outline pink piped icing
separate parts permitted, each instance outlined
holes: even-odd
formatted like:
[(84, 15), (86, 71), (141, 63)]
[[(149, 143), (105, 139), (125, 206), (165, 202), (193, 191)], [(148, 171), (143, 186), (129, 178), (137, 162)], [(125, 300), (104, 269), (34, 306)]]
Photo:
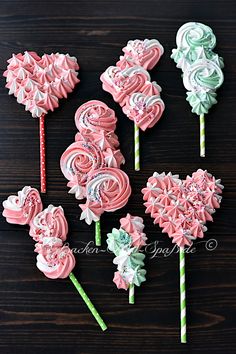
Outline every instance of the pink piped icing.
[(8, 199), (3, 202), (3, 215), (6, 219), (8, 223), (14, 224), (25, 225), (30, 225), (33, 219), (36, 215), (42, 211), (42, 203), (41, 198), (39, 192), (35, 189), (29, 186), (25, 186), (21, 191), (19, 191), (17, 195), (12, 195), (8, 197)]
[(3, 215), (9, 223), (20, 224), (30, 224), (30, 236), (37, 242), (35, 246), (35, 252), (38, 253), (36, 264), (39, 270), (43, 272), (45, 276), (52, 279), (68, 277), (75, 265), (75, 259), (73, 254), (69, 247), (62, 244), (66, 239), (68, 231), (68, 225), (62, 207), (56, 207), (50, 204), (46, 209), (42, 210), (42, 204), (39, 193), (36, 189), (26, 186), (17, 195), (10, 196), (3, 203), (4, 210)]
[(75, 142), (68, 147), (61, 157), (61, 169), (68, 182), (67, 186), (70, 187), (69, 193), (74, 194), (77, 199), (87, 198), (86, 204), (81, 205), (82, 213), (82, 219), (85, 219), (87, 223), (98, 220), (103, 211), (100, 204), (95, 201), (89, 201), (87, 185), (93, 172), (103, 171), (103, 168), (119, 169), (125, 160), (121, 152), (118, 148), (119, 144), (118, 138), (114, 131), (115, 131), (117, 119), (113, 110), (108, 107), (105, 103), (97, 100), (92, 100), (85, 103), (76, 110), (75, 117), (75, 123), (79, 131), (75, 137)]
[(121, 57), (120, 60), (119, 65), (121, 65), (122, 60), (133, 62), (133, 65), (138, 65), (142, 67), (147, 70), (151, 70), (157, 64), (161, 57), (164, 52), (162, 45), (160, 44), (158, 40), (154, 39), (149, 40), (149, 39), (140, 40), (136, 39), (137, 40), (130, 40), (127, 44), (122, 50), (124, 53), (124, 57)]
[(68, 225), (62, 207), (54, 207), (53, 205), (49, 205), (48, 207), (41, 212), (35, 216), (31, 224), (30, 230), (30, 234), (36, 242), (43, 242), (43, 238), (46, 237), (51, 238), (56, 237), (65, 242), (68, 231)]
[(115, 101), (118, 102), (123, 109), (124, 114), (128, 116), (128, 118), (134, 121), (135, 125), (144, 131), (148, 128), (152, 128), (157, 123), (161, 117), (165, 108), (164, 102), (160, 98), (161, 87), (155, 82), (151, 82), (149, 74), (147, 71), (153, 68), (157, 63), (162, 55), (164, 50), (160, 43), (155, 39), (147, 39), (143, 40), (130, 40), (123, 49), (124, 54), (116, 64), (116, 66), (111, 66), (107, 68), (100, 78), (104, 90), (110, 93)]
[(38, 254), (37, 258), (37, 262), (36, 264), (39, 270), (43, 272), (45, 276), (51, 279), (63, 278), (67, 278), (72, 271), (75, 265), (75, 259), (73, 254), (71, 250), (66, 246), (62, 246), (64, 247), (59, 247), (57, 250), (46, 255), (40, 254)]
[(72, 57), (67, 54), (62, 54), (58, 53), (49, 55), (45, 53), (41, 58), (34, 52), (29, 52), (27, 51), (23, 54), (19, 53), (8, 60), (7, 70), (3, 74), (6, 78), (7, 83), (6, 86), (9, 90), (9, 95), (13, 94), (17, 98), (17, 102), (25, 105), (25, 109), (30, 111), (33, 117), (39, 117), (43, 114), (45, 114), (50, 110), (52, 111), (59, 106), (59, 99), (63, 97), (66, 98), (68, 93), (72, 92), (75, 86), (79, 82), (77, 70), (80, 68), (75, 57)]
[(109, 66), (106, 70), (101, 76), (100, 78), (103, 84), (103, 89), (108, 92), (112, 95), (114, 100), (122, 106), (124, 105), (128, 96), (135, 92), (141, 91), (142, 87), (145, 85), (146, 81), (150, 81), (150, 77), (147, 71), (140, 66), (136, 66), (122, 70), (118, 67), (114, 66)]
[[(81, 220), (84, 219), (89, 224), (93, 221), (99, 220), (101, 213), (106, 212), (112, 212), (125, 206), (129, 198), (131, 193), (131, 189), (129, 179), (125, 172), (121, 171), (120, 169), (104, 167), (94, 171), (91, 171), (88, 176), (88, 180), (86, 186), (86, 193), (87, 201), (85, 205), (80, 205), (81, 209), (82, 209)], [(92, 211), (92, 209), (95, 205), (95, 207)], [(96, 208), (98, 211), (97, 213)]]
[(206, 221), (213, 221), (212, 216), (216, 209), (220, 207), (221, 195), (223, 187), (220, 180), (216, 180), (215, 177), (206, 171), (199, 169), (184, 180), (180, 180), (178, 175), (167, 174), (163, 173), (159, 174), (155, 172), (148, 180), (146, 187), (142, 189), (144, 204), (146, 208), (146, 213), (150, 213), (154, 219), (154, 223), (160, 225), (165, 233), (171, 238), (173, 243), (176, 243), (179, 247), (190, 246), (195, 239), (204, 237), (204, 233), (207, 229), (205, 226)]
[(122, 289), (127, 290), (129, 286), (129, 282), (128, 284), (126, 281), (122, 276), (119, 271), (118, 271), (114, 273), (114, 276), (113, 281), (116, 285), (118, 289)]
[(165, 106), (163, 102), (158, 95), (148, 96), (142, 93), (133, 93), (127, 100), (125, 105), (123, 108), (123, 112), (127, 115), (129, 119), (133, 120), (138, 127), (144, 131), (148, 128), (152, 128), (158, 121), (161, 117), (164, 110)]
[(88, 173), (101, 167), (105, 166), (103, 154), (97, 145), (87, 141), (77, 141), (70, 145), (62, 155), (60, 162), (61, 169), (63, 173), (67, 180), (69, 180), (68, 185), (71, 188), (69, 193), (75, 194), (76, 199), (82, 199), (86, 196), (85, 193), (85, 188), (88, 177)]
[(96, 132), (105, 131), (110, 133), (115, 131), (117, 120), (116, 115), (115, 117), (115, 112), (111, 109), (104, 103), (100, 101), (96, 100), (92, 100), (85, 103), (78, 108), (75, 114), (75, 123), (78, 130), (82, 133), (87, 133), (88, 131), (91, 133)]

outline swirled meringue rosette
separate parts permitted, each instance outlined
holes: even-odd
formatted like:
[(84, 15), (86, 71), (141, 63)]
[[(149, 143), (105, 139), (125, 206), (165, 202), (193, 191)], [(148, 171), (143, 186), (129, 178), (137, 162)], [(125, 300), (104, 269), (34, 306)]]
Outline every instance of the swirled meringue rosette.
[(46, 193), (46, 172), (45, 149), (45, 115), (59, 106), (59, 98), (67, 98), (68, 93), (72, 92), (75, 86), (79, 82), (77, 70), (80, 68), (75, 57), (72, 57), (68, 54), (53, 53), (49, 55), (45, 54), (41, 57), (34, 52), (25, 51), (24, 54), (20, 53), (12, 55), (8, 62), (7, 70), (3, 74), (6, 78), (6, 86), (9, 90), (9, 95), (14, 95), (19, 103), (25, 105), (25, 110), (30, 112), (33, 118), (39, 118), (40, 152), (41, 193)]
[(119, 209), (124, 207), (126, 205), (131, 194), (131, 189), (129, 179), (126, 173), (120, 169), (104, 167), (94, 171), (91, 171), (88, 176), (88, 180), (86, 186), (86, 197), (87, 199), (85, 204), (81, 204), (79, 205), (82, 211), (80, 218), (80, 220), (85, 220), (86, 223), (90, 225), (94, 220), (96, 227), (96, 245), (101, 245), (100, 220), (100, 216), (105, 212), (113, 212)]
[(117, 265), (117, 270), (114, 274), (113, 282), (115, 283), (118, 289), (129, 289), (129, 303), (134, 305), (134, 292), (135, 286), (140, 286), (146, 279), (146, 270), (143, 268), (145, 256), (140, 250), (146, 243), (147, 238), (145, 233), (143, 231), (144, 228), (143, 219), (137, 216), (128, 215), (120, 220), (120, 229), (113, 228), (111, 233), (106, 234), (108, 235), (107, 242), (109, 251), (113, 252), (116, 256), (112, 262)]
[[(117, 119), (113, 110), (108, 107), (105, 103), (97, 100), (92, 100), (85, 103), (78, 108), (75, 114), (75, 122), (76, 126), (79, 131), (75, 137), (75, 142), (68, 147), (61, 157), (61, 169), (64, 175), (69, 182), (67, 184), (70, 189), (69, 193), (75, 194), (76, 199), (82, 199), (87, 198), (86, 206), (82, 213), (83, 217), (88, 224), (95, 222), (95, 241), (97, 246), (101, 245), (100, 215), (102, 214), (104, 205), (98, 206), (97, 203), (91, 202), (87, 187), (93, 173), (101, 170), (106, 167), (113, 169), (119, 169), (121, 165), (125, 162), (123, 155), (118, 148), (119, 144), (118, 138), (115, 133)], [(89, 203), (89, 208), (86, 207)]]
[(69, 180), (67, 186), (70, 187), (69, 193), (75, 194), (76, 199), (82, 199), (86, 197), (85, 189), (88, 177), (88, 173), (101, 167), (105, 166), (104, 158), (101, 151), (98, 146), (90, 142), (85, 140), (86, 141), (77, 141), (71, 144), (65, 151), (62, 155), (60, 162), (61, 170), (67, 180)]
[(66, 239), (68, 231), (68, 224), (61, 206), (57, 207), (50, 205), (43, 210), (40, 194), (36, 189), (26, 186), (16, 195), (9, 196), (3, 203), (4, 210), (3, 215), (9, 223), (30, 225), (30, 236), (36, 241), (35, 252), (38, 253), (37, 257), (36, 266), (47, 278), (54, 279), (63, 279), (69, 277), (84, 301), (100, 326), (102, 330), (106, 330), (107, 327), (83, 289), (81, 285), (76, 278), (72, 271), (74, 269), (76, 261), (72, 252), (68, 246), (62, 244)]
[(159, 174), (156, 171), (148, 180), (146, 187), (142, 189), (144, 204), (146, 208), (146, 213), (150, 213), (154, 220), (154, 224), (158, 224), (162, 228), (162, 232), (167, 233), (172, 240), (172, 242), (177, 244), (179, 248), (180, 266), (179, 265), (180, 277), (180, 295), (181, 299), (180, 303), (181, 311), (181, 342), (186, 343), (186, 312), (185, 289), (185, 246), (190, 247), (195, 239), (204, 237), (204, 233), (207, 229), (205, 225), (207, 221), (213, 221), (212, 216), (216, 209), (220, 207), (222, 188), (221, 180), (217, 179), (205, 170), (199, 169), (184, 180), (179, 179), (178, 175), (167, 174), (163, 173)]
[(195, 22), (188, 22), (180, 27), (177, 33), (176, 38), (177, 49), (173, 49), (171, 57), (175, 62), (177, 67), (183, 71), (183, 83), (187, 91), (187, 100), (192, 108), (192, 112), (197, 114), (200, 119), (200, 156), (205, 158), (205, 114), (207, 114), (212, 106), (217, 103), (216, 96), (217, 96), (216, 91), (223, 83), (224, 79), (222, 69), (224, 65), (223, 59), (219, 56), (213, 50), (216, 44), (216, 38), (211, 28), (201, 23)]
[(122, 66), (124, 62), (132, 63), (132, 66), (137, 65), (142, 67), (146, 70), (151, 70), (157, 64), (164, 52), (164, 48), (157, 39), (147, 39), (141, 40), (138, 39), (134, 40), (129, 40), (126, 46), (122, 50), (125, 55), (120, 57), (120, 61), (115, 64), (118, 66)]
[(127, 117), (134, 121), (134, 142), (135, 170), (140, 171), (139, 127), (144, 131), (148, 128), (153, 127), (159, 120), (165, 108), (164, 104), (160, 97), (161, 88), (155, 82), (151, 82), (150, 74), (146, 71), (153, 68), (158, 62), (164, 51), (162, 46), (157, 39), (151, 39), (139, 40), (129, 40), (127, 44), (123, 49), (124, 54), (116, 64), (116, 66), (111, 66), (107, 68), (100, 78), (102, 82), (103, 89), (111, 94), (114, 100), (119, 103)]

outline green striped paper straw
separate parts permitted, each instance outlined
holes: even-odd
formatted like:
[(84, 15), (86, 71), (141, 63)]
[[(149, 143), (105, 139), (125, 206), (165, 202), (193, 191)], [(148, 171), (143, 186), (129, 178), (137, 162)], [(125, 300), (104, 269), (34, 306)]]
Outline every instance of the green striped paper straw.
[(100, 220), (99, 220), (95, 222), (95, 245), (97, 246), (101, 246), (101, 231)]
[(186, 333), (186, 296), (185, 277), (185, 255), (184, 248), (179, 247), (179, 263), (180, 283), (180, 315), (181, 335), (181, 343), (185, 343), (187, 342)]
[(104, 331), (108, 328), (107, 327), (103, 320), (97, 311), (89, 298), (83, 289), (81, 285), (76, 278), (72, 272), (69, 275), (69, 277), (72, 282), (82, 298), (86, 304), (92, 314), (103, 331)]
[(205, 157), (205, 121), (204, 114), (201, 114), (200, 117), (200, 155), (201, 157)]
[(139, 171), (140, 169), (140, 155), (139, 138), (139, 130), (138, 126), (134, 123), (134, 149), (135, 165), (135, 171)]
[(133, 304), (135, 303), (134, 298), (134, 284), (130, 284), (129, 287), (129, 304)]

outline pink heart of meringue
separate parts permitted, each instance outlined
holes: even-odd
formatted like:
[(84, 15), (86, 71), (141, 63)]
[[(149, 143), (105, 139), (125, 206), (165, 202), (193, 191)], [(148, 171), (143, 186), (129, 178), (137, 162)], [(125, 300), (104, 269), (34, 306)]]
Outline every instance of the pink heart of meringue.
[(9, 95), (13, 94), (17, 98), (17, 102), (25, 105), (25, 109), (30, 111), (33, 117), (40, 117), (45, 114), (50, 110), (52, 111), (59, 106), (58, 100), (64, 97), (66, 98), (68, 93), (72, 92), (75, 86), (80, 80), (77, 78), (79, 66), (75, 57), (72, 57), (67, 54), (62, 54), (58, 53), (49, 55), (45, 54), (41, 57), (34, 52), (30, 52), (26, 51), (24, 54), (18, 53), (8, 60), (8, 65), (7, 69), (3, 74), (6, 78), (7, 83), (6, 86), (9, 90)]
[(220, 207), (222, 189), (221, 180), (216, 180), (215, 177), (206, 171), (199, 169), (184, 180), (180, 180), (178, 175), (167, 174), (163, 173), (159, 174), (155, 172), (148, 180), (146, 187), (142, 189), (143, 197), (145, 201), (146, 213), (150, 213), (152, 218), (154, 218), (154, 224), (158, 224), (163, 228), (162, 232), (166, 232), (171, 239), (172, 237), (172, 242), (177, 244), (180, 247), (191, 246), (194, 239), (203, 237), (204, 233), (207, 229), (205, 226), (206, 221), (213, 221), (212, 215), (216, 209)]
[(153, 127), (158, 121), (161, 117), (165, 107), (164, 103), (159, 95), (154, 95), (150, 96), (143, 93), (134, 93), (128, 98), (127, 98), (125, 106), (123, 108), (123, 112), (127, 115), (129, 119), (133, 120), (138, 127), (144, 131), (148, 128)]

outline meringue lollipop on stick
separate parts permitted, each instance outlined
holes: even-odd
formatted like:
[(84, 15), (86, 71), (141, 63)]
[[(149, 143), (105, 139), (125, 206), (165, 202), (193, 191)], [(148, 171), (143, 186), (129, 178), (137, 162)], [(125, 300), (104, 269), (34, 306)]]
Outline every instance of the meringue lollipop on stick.
[(9, 223), (15, 224), (26, 225), (30, 225), (30, 235), (36, 243), (34, 252), (38, 253), (36, 266), (47, 278), (54, 279), (65, 278), (69, 277), (94, 317), (103, 331), (107, 329), (106, 325), (88, 297), (81, 285), (76, 278), (72, 271), (75, 266), (75, 259), (73, 254), (69, 247), (62, 244), (66, 239), (68, 231), (68, 225), (62, 207), (56, 207), (50, 204), (46, 209), (42, 210), (42, 204), (40, 196), (36, 189), (26, 186), (16, 195), (9, 196), (3, 203), (4, 210), (3, 215)]
[(223, 59), (216, 54), (213, 50), (216, 44), (216, 38), (211, 28), (201, 23), (195, 22), (190, 22), (181, 26), (177, 32), (176, 39), (177, 49), (173, 49), (171, 57), (176, 63), (176, 66), (183, 71), (183, 83), (187, 91), (187, 100), (192, 108), (192, 112), (197, 114), (199, 116), (200, 126), (200, 156), (205, 158), (205, 115), (213, 105), (217, 103), (216, 96), (216, 90), (223, 84), (224, 78), (222, 70), (224, 66)]
[[(61, 169), (68, 182), (67, 186), (71, 188), (68, 193), (75, 194), (76, 199), (82, 199), (87, 198), (87, 183), (91, 173), (98, 171), (106, 166), (113, 169), (119, 169), (121, 165), (125, 162), (123, 155), (118, 148), (119, 146), (118, 138), (114, 132), (116, 125), (117, 119), (113, 110), (108, 107), (105, 103), (97, 100), (92, 100), (85, 103), (78, 108), (75, 114), (75, 124), (79, 131), (75, 137), (75, 142), (68, 147), (61, 157)], [(87, 215), (85, 217), (86, 223), (91, 224), (93, 220), (95, 223), (95, 241), (97, 246), (101, 246), (101, 237), (100, 216), (101, 208), (98, 206), (99, 214), (96, 218), (93, 212), (94, 206), (92, 202), (92, 209), (86, 210)]]
[(116, 285), (118, 289), (129, 289), (129, 303), (134, 305), (135, 299), (134, 290), (136, 286), (140, 286), (145, 280), (146, 271), (144, 268), (143, 270), (145, 255), (140, 252), (141, 247), (146, 245), (147, 236), (143, 231), (144, 228), (143, 219), (137, 216), (128, 215), (120, 220), (120, 229), (113, 228), (111, 233), (107, 234), (108, 238), (107, 239), (108, 249), (115, 254), (115, 258), (112, 262), (117, 265), (117, 272), (114, 273), (113, 281)]
[(114, 100), (119, 103), (122, 108), (123, 106), (123, 111), (130, 119), (134, 121), (134, 164), (136, 172), (140, 170), (140, 154), (139, 129), (145, 130), (154, 126), (160, 118), (164, 109), (164, 104), (160, 97), (161, 88), (154, 82), (150, 83), (151, 79), (149, 74), (146, 70), (152, 69), (158, 62), (164, 51), (162, 46), (157, 39), (151, 39), (139, 40), (129, 40), (127, 44), (123, 49), (124, 54), (116, 64), (116, 66), (111, 66), (107, 68), (100, 78), (102, 82), (103, 89), (111, 94)]
[(25, 105), (25, 109), (31, 113), (33, 118), (39, 118), (40, 152), (41, 193), (46, 193), (46, 171), (45, 148), (45, 116), (50, 110), (52, 111), (59, 106), (59, 98), (66, 98), (68, 93), (72, 92), (75, 86), (79, 81), (77, 71), (79, 68), (76, 58), (68, 55), (70, 54), (45, 54), (41, 57), (34, 52), (27, 51), (23, 54), (14, 54), (8, 61), (7, 71), (3, 72), (7, 82), (6, 86), (9, 90), (9, 95), (13, 94), (17, 98), (17, 102)]
[(204, 233), (207, 229), (205, 225), (206, 221), (213, 221), (212, 215), (216, 209), (220, 207), (221, 195), (223, 187), (220, 180), (216, 180), (211, 174), (200, 169), (184, 180), (180, 180), (178, 175), (167, 174), (163, 173), (159, 174), (156, 172), (148, 179), (147, 186), (142, 189), (144, 204), (146, 208), (146, 213), (150, 213), (152, 218), (154, 218), (154, 224), (159, 224), (163, 233), (167, 233), (172, 240), (172, 242), (177, 244), (179, 248), (179, 263), (180, 285), (180, 314), (181, 342), (185, 344), (187, 340), (186, 313), (186, 300), (185, 277), (185, 246), (190, 247), (195, 239), (204, 237)]

